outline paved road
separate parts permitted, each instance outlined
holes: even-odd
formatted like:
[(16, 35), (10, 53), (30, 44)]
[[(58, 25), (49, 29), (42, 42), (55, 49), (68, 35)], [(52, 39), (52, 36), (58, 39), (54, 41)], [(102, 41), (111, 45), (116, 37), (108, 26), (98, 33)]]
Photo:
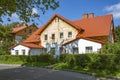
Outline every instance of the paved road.
[(22, 67), (18, 65), (13, 65), (15, 66), (11, 65), (1, 65), (0, 63), (0, 80), (96, 80), (95, 77), (83, 74), (72, 72), (63, 71), (55, 70), (41, 68), (35, 67)]

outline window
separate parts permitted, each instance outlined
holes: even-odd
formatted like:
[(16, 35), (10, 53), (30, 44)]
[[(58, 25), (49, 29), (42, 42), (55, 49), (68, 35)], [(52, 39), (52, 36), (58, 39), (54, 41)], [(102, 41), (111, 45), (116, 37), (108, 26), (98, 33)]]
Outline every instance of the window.
[(55, 38), (55, 34), (52, 34), (52, 40), (56, 39)]
[(63, 38), (63, 32), (60, 32), (60, 38)]
[(18, 55), (19, 51), (17, 50), (15, 50), (15, 54)]
[(29, 31), (30, 35), (32, 32), (31, 28)]
[(93, 51), (93, 50), (92, 46), (88, 46), (90, 47), (86, 47), (86, 53), (92, 53)]
[(25, 55), (25, 50), (22, 50), (22, 54)]
[(72, 32), (68, 32), (68, 38), (72, 37)]
[(44, 40), (47, 40), (48, 38), (47, 34), (44, 35)]
[(74, 47), (73, 50), (73, 54), (78, 54), (79, 52), (78, 51), (78, 47)]

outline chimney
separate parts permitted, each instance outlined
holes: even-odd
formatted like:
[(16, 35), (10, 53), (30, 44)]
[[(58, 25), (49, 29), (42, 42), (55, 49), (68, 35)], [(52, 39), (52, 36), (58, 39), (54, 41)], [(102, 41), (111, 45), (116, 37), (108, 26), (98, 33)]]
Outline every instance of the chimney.
[(89, 16), (89, 18), (94, 18), (94, 13), (90, 13)]
[(88, 19), (88, 14), (83, 14), (82, 19)]

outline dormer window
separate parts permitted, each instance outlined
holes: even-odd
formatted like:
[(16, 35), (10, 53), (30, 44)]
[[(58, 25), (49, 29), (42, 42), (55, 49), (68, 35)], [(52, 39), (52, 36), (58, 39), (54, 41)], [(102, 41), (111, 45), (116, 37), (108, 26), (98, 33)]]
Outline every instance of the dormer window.
[(68, 38), (71, 38), (72, 36), (72, 32), (68, 32)]

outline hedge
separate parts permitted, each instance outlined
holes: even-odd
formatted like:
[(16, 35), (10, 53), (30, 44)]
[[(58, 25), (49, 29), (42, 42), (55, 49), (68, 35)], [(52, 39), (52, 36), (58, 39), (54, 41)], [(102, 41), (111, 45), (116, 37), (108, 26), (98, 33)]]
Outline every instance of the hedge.
[(95, 70), (95, 69), (98, 70), (103, 70), (114, 71), (119, 70), (120, 66), (120, 54), (61, 54), (59, 58), (60, 62), (62, 62), (66, 63), (71, 67), (77, 66), (83, 68), (87, 67), (87, 68)]
[(4, 62), (11, 63), (21, 62), (24, 63), (31, 63), (35, 62), (44, 63), (51, 63), (49, 64), (55, 63), (56, 60), (52, 55), (48, 54), (42, 54), (38, 56), (22, 56), (8, 55), (0, 55), (0, 63)]

